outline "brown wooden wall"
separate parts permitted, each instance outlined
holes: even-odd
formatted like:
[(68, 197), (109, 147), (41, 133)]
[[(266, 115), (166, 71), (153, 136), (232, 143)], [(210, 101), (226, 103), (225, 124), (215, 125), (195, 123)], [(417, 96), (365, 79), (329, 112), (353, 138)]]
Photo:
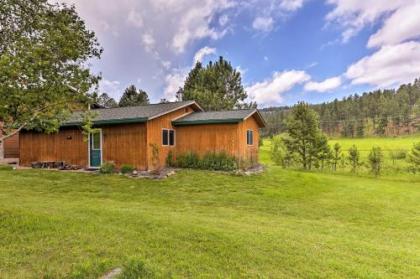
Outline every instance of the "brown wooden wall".
[[(152, 120), (147, 122), (147, 135), (148, 157), (148, 166), (150, 170), (156, 168), (165, 166), (166, 161), (169, 151), (175, 152), (175, 147), (177, 143), (178, 135), (175, 128), (172, 125), (172, 121), (185, 115), (187, 115), (193, 112), (193, 107), (185, 107)], [(175, 146), (162, 146), (162, 129), (175, 129)], [(159, 166), (153, 166), (153, 160), (151, 144), (155, 144), (159, 150)]]
[(19, 134), (17, 134), (13, 136), (9, 138), (7, 138), (4, 142), (4, 157), (7, 158), (19, 158)]
[[(238, 124), (239, 147), (240, 158), (254, 165), (258, 162), (259, 140), (259, 127), (257, 122), (253, 116), (251, 116), (242, 122)], [(247, 130), (253, 130), (253, 145), (247, 145)]]
[(176, 155), (180, 155), (189, 152), (197, 153), (200, 157), (209, 152), (219, 152), (223, 151), (232, 156), (238, 157), (241, 155), (239, 152), (238, 124), (208, 124), (204, 125), (179, 126), (176, 130)]
[(32, 162), (41, 161), (63, 161), (70, 164), (83, 166), (87, 166), (88, 162), (88, 147), (87, 142), (83, 140), (83, 135), (80, 129), (76, 128), (67, 128), (61, 130), (57, 133), (51, 134), (47, 134), (24, 131), (20, 133), (20, 139), (19, 143), (20, 147), (20, 164), (24, 166), (30, 166)]
[(111, 161), (115, 163), (118, 168), (125, 163), (133, 166), (139, 170), (143, 170), (147, 169), (147, 146), (146, 142), (147, 138), (146, 123), (139, 123), (137, 124), (127, 124), (107, 126), (102, 127), (103, 143), (102, 152), (103, 158), (103, 162)]

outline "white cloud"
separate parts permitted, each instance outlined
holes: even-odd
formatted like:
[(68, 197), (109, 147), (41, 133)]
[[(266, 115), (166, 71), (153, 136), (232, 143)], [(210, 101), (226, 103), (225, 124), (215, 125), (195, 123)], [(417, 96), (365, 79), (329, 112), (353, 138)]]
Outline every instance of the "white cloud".
[(153, 51), (156, 42), (152, 34), (150, 33), (144, 33), (141, 38), (142, 43), (146, 50), (149, 52)]
[(303, 6), (304, 0), (281, 0), (280, 3), (280, 8), (286, 11), (294, 11), (301, 8)]
[(165, 98), (170, 101), (174, 101), (176, 96), (175, 95), (179, 88), (183, 86), (186, 77), (188, 73), (188, 69), (177, 69), (179, 70), (174, 70), (165, 77), (165, 81), (164, 98)]
[(310, 76), (306, 72), (302, 71), (290, 70), (292, 71), (275, 72), (270, 79), (260, 82), (258, 82), (246, 88), (250, 99), (257, 102), (259, 104), (264, 106), (271, 105), (279, 105), (282, 101), (282, 94), (290, 90), (295, 86), (303, 83), (309, 80)]
[(229, 21), (229, 16), (227, 15), (223, 15), (219, 18), (219, 22), (220, 26), (226, 26), (226, 25)]
[(143, 22), (143, 18), (142, 18), (141, 14), (134, 10), (130, 10), (130, 11), (128, 15), (127, 22), (131, 25), (138, 28), (142, 28), (144, 24)]
[[(184, 6), (184, 10), (179, 15), (179, 21), (171, 44), (177, 53), (182, 53), (187, 45), (196, 40), (206, 38), (210, 38), (216, 40), (221, 38), (226, 34), (228, 29), (223, 29), (219, 30), (209, 25), (216, 14), (221, 12), (234, 6), (234, 2), (226, 0), (207, 0), (205, 1), (188, 1), (176, 2), (176, 6)], [(172, 1), (168, 1), (169, 5), (173, 5)]]
[(206, 56), (216, 53), (216, 49), (215, 48), (211, 48), (207, 46), (206, 46), (197, 51), (195, 55), (194, 56), (193, 64), (195, 64), (197, 62), (202, 62), (203, 58)]
[(106, 79), (102, 79), (99, 84), (99, 92), (102, 93), (106, 93), (110, 96), (118, 101), (122, 94), (122, 92), (121, 85), (119, 81), (114, 81)]
[(327, 3), (335, 6), (331, 12), (327, 14), (326, 19), (328, 23), (335, 23), (344, 27), (344, 30), (342, 34), (342, 41), (346, 42), (355, 35), (367, 25), (372, 24), (378, 20), (383, 16), (393, 12), (398, 9), (401, 8), (410, 3), (418, 0), (394, 0), (390, 1), (366, 0), (327, 0)]
[(382, 28), (369, 38), (368, 45), (370, 47), (376, 47), (384, 45), (397, 44), (406, 40), (411, 39), (418, 38), (420, 35), (420, 0), (411, 4), (409, 4), (399, 9), (388, 18), (385, 22)]
[(304, 88), (307, 92), (308, 91), (327, 92), (337, 88), (341, 85), (342, 81), (341, 82), (341, 77), (333, 77), (325, 80), (321, 82), (317, 82), (311, 81), (305, 84)]
[(269, 17), (258, 17), (256, 18), (255, 18), (252, 24), (252, 27), (256, 30), (264, 32), (270, 32), (273, 28), (274, 21), (273, 18)]
[(369, 56), (363, 58), (350, 66), (347, 70), (345, 74), (347, 78), (351, 79), (353, 84), (367, 84), (379, 87), (387, 87), (409, 82), (418, 77), (420, 72), (420, 42), (408, 42), (391, 46), (385, 46), (381, 48), (376, 52)]

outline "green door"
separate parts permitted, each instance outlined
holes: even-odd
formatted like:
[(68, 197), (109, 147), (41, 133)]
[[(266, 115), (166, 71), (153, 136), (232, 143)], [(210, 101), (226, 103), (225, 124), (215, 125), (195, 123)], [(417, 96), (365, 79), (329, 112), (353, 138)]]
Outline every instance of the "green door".
[(101, 151), (102, 145), (101, 147), (102, 142), (101, 138), (102, 134), (101, 131), (97, 131), (99, 132), (91, 133), (89, 138), (90, 154), (90, 167), (94, 168), (99, 167), (100, 167), (102, 160), (101, 156), (102, 150)]

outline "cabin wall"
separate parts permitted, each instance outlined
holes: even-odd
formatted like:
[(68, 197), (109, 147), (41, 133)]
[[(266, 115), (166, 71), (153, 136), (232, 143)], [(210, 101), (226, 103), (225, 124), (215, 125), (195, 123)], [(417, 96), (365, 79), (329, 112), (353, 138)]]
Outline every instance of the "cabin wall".
[(88, 146), (86, 141), (84, 141), (82, 131), (78, 128), (67, 128), (65, 129), (61, 129), (58, 133), (50, 134), (39, 133), (30, 131), (22, 131), (20, 134), (19, 147), (20, 145), (20, 164), (24, 166), (30, 166), (32, 162), (47, 161), (63, 161), (70, 164), (83, 166), (87, 166), (88, 162)]
[(4, 140), (4, 157), (7, 158), (19, 158), (19, 134), (16, 134)]
[(135, 124), (128, 124), (104, 126), (102, 128), (103, 144), (102, 148), (103, 162), (108, 162), (112, 161), (119, 168), (124, 164), (128, 164), (133, 166), (139, 170), (147, 170), (147, 136), (146, 123), (137, 123)]
[[(175, 127), (172, 126), (172, 121), (176, 119), (189, 114), (193, 112), (193, 108), (191, 107), (185, 107), (151, 120), (147, 122), (147, 141), (148, 153), (147, 157), (148, 165), (148, 169), (151, 170), (166, 166), (166, 159), (170, 151), (175, 152), (175, 148), (177, 144), (178, 134)], [(162, 129), (175, 129), (175, 146), (166, 146), (162, 145)], [(152, 145), (157, 147), (159, 151), (158, 157), (155, 161), (152, 150), (153, 150)]]
[(229, 155), (236, 157), (240, 157), (238, 141), (238, 124), (207, 124), (203, 125), (198, 125), (178, 126), (176, 130), (176, 155), (181, 155), (189, 152), (193, 152), (201, 156), (211, 152), (225, 152)]
[[(239, 151), (240, 157), (244, 162), (246, 164), (254, 165), (258, 163), (259, 157), (258, 159), (259, 149), (259, 126), (253, 115), (242, 122), (238, 124)], [(253, 145), (247, 145), (247, 130), (253, 130)]]

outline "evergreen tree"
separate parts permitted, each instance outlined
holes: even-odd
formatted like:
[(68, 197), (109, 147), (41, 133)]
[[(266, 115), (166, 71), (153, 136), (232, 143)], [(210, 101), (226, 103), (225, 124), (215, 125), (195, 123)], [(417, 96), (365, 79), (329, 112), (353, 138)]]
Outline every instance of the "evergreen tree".
[(187, 77), (183, 88), (177, 91), (177, 98), (184, 100), (195, 100), (206, 110), (227, 110), (244, 107), (244, 100), (248, 97), (243, 87), (240, 73), (227, 61), (220, 57), (218, 61), (209, 63), (206, 67), (203, 67), (201, 63), (197, 62), (195, 66), (190, 72)]
[(118, 107), (118, 105), (116, 101), (106, 93), (102, 93), (97, 99), (97, 104), (103, 107), (108, 108), (113, 108)]
[(371, 168), (372, 173), (376, 176), (377, 176), (380, 174), (382, 167), (383, 159), (383, 155), (382, 151), (380, 147), (373, 147), (370, 152), (368, 158)]
[(337, 166), (338, 162), (342, 159), (342, 155), (341, 146), (339, 143), (335, 143), (335, 145), (333, 147), (333, 154), (332, 158), (333, 164), (333, 170), (335, 171), (337, 170)]
[(305, 169), (311, 169), (313, 163), (320, 159), (320, 152), (325, 144), (326, 140), (325, 136), (320, 132), (318, 117), (315, 111), (309, 108), (308, 104), (301, 102), (292, 108), (292, 109), (286, 123), (287, 129), (288, 137), (284, 139), (285, 144), (289, 152), (296, 155), (299, 164)]
[(119, 106), (121, 107), (134, 106), (144, 105), (149, 104), (149, 100), (148, 95), (145, 91), (141, 90), (137, 90), (137, 89), (134, 85), (130, 85), (124, 92), (119, 102)]
[(410, 164), (410, 170), (411, 170), (416, 173), (420, 171), (420, 142), (419, 142), (415, 144), (414, 145), (411, 151), (408, 155), (408, 161)]
[(356, 146), (357, 145), (352, 145), (348, 151), (348, 159), (350, 163), (351, 167), (351, 170), (354, 174), (357, 170), (357, 169), (360, 164), (360, 154)]

